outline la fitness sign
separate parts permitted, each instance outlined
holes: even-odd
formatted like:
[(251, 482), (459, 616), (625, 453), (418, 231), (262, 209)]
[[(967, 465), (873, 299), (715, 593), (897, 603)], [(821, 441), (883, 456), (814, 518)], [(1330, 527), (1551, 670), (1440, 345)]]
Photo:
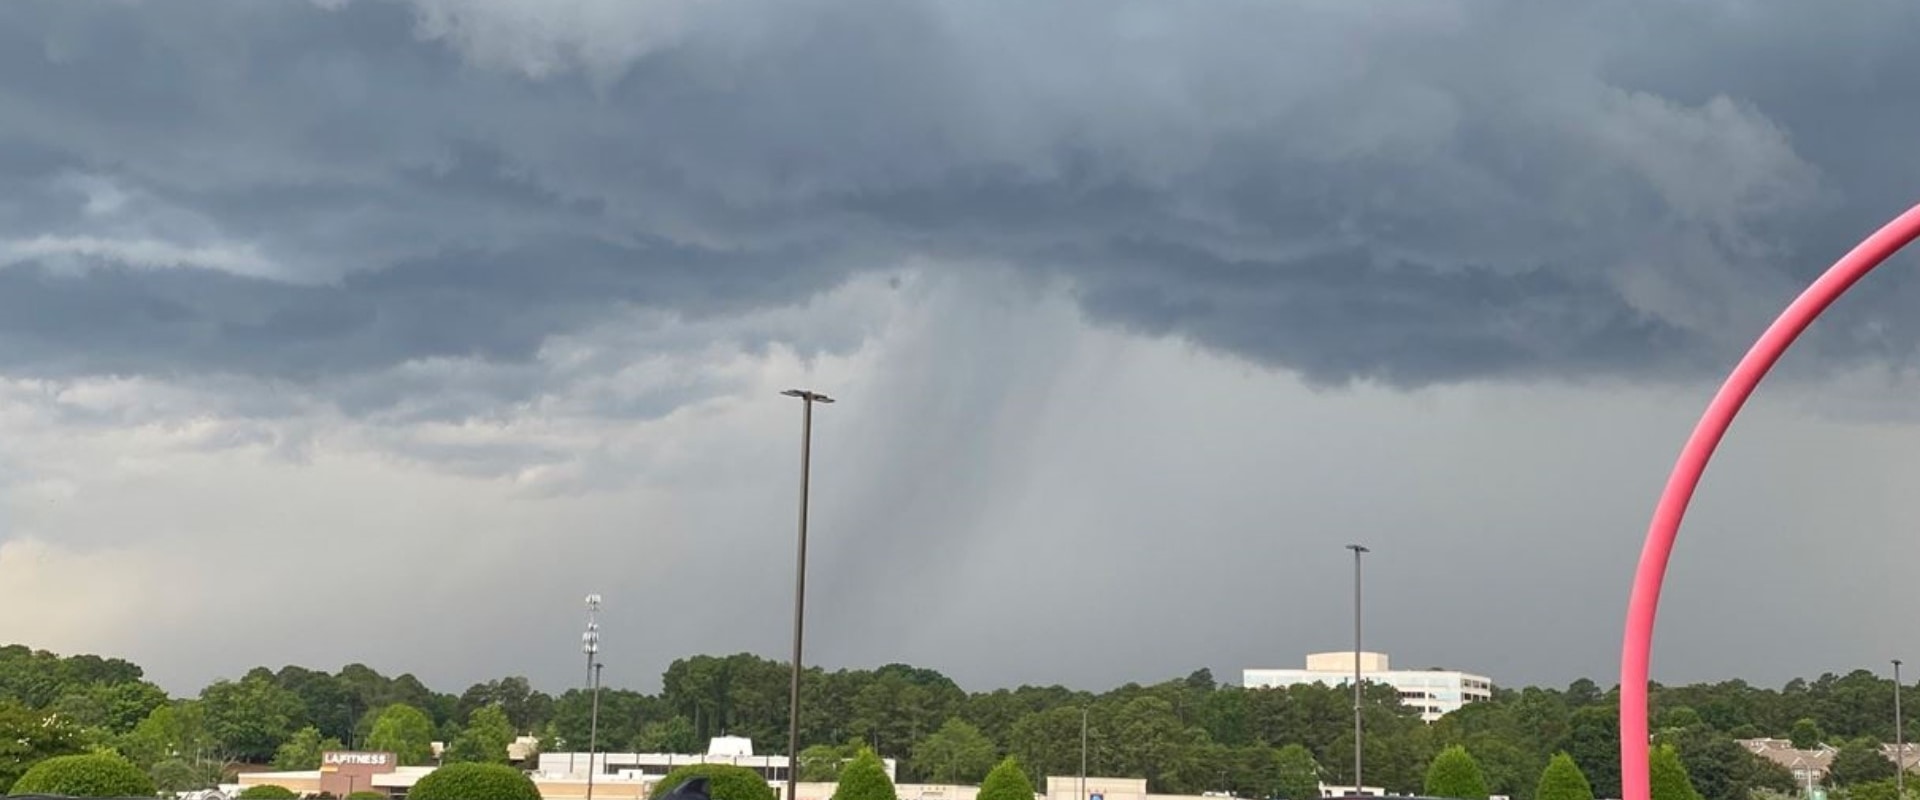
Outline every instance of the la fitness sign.
[(373, 766), (380, 767), (390, 765), (394, 757), (393, 753), (379, 752), (344, 752), (337, 751), (323, 753), (323, 765), (354, 766)]

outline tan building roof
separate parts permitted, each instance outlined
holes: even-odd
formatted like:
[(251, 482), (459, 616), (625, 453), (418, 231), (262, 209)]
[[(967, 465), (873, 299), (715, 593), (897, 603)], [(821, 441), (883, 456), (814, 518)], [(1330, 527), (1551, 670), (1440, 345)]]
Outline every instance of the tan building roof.
[(1739, 740), (1740, 744), (1751, 752), (1780, 765), (1801, 776), (1810, 772), (1816, 777), (1824, 777), (1838, 749), (1822, 744), (1814, 749), (1795, 749), (1789, 740), (1768, 738)]

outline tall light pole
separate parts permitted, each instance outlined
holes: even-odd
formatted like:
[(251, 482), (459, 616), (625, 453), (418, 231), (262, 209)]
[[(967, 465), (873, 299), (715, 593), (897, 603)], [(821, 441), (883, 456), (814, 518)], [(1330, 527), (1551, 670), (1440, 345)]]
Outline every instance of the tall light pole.
[(1076, 800), (1089, 800), (1086, 790), (1088, 727), (1088, 709), (1083, 706), (1082, 713), (1081, 738), (1081, 759), (1079, 781), (1079, 796)]
[(803, 424), (801, 454), (801, 470), (796, 571), (790, 694), (788, 764), (785, 796), (781, 800), (797, 800), (797, 771), (799, 767), (799, 746), (800, 693), (802, 670), (807, 535), (810, 476), (810, 447), (813, 406), (817, 403), (829, 404), (835, 401), (830, 397), (810, 390), (790, 389), (781, 394), (801, 399), (803, 406)]
[(592, 678), (593, 690), (588, 757), (588, 770), (586, 792), (586, 800), (592, 800), (596, 775), (595, 756), (597, 749), (597, 723), (600, 704), (600, 681), (602, 664), (595, 661), (592, 665)]
[(1350, 544), (1346, 547), (1354, 552), (1354, 663), (1353, 700), (1355, 748), (1354, 759), (1354, 795), (1359, 796), (1364, 793), (1364, 784), (1362, 775), (1363, 759), (1362, 686), (1361, 555), (1371, 551), (1361, 544)]
[[(599, 649), (599, 634), (597, 622), (597, 614), (602, 602), (601, 595), (595, 593), (586, 596), (587, 620), (586, 630), (582, 635), (582, 649), (586, 664), (586, 688), (593, 696), (593, 701), (597, 708), (598, 694), (595, 666)], [(592, 750), (597, 734), (597, 718), (590, 725), (590, 742), (587, 767), (591, 781), (591, 773), (594, 767)], [(574, 771), (573, 757), (570, 753), (569, 766), (569, 773)], [(569, 747), (571, 753), (574, 748)]]
[(1905, 757), (1904, 736), (1901, 702), (1902, 688), (1900, 670), (1902, 663), (1900, 659), (1892, 659), (1894, 682), (1894, 723), (1896, 738), (1896, 797), (1900, 800), (1905, 800), (1904, 787), (1904, 778), (1907, 768), (1907, 761)]

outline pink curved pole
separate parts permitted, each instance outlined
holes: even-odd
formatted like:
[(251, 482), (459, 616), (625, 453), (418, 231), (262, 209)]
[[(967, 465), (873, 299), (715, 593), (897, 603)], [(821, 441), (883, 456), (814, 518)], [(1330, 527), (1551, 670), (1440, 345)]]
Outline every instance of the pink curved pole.
[(1752, 346), (1715, 395), (1682, 450), (1654, 512), (1635, 577), (1627, 615), (1621, 664), (1620, 713), (1622, 800), (1650, 800), (1648, 704), (1649, 667), (1656, 610), (1664, 575), (1684, 513), (1712, 454), (1747, 398), (1784, 352), (1817, 317), (1858, 280), (1920, 235), (1920, 206), (1915, 206), (1871, 235), (1843, 257), (1793, 301)]

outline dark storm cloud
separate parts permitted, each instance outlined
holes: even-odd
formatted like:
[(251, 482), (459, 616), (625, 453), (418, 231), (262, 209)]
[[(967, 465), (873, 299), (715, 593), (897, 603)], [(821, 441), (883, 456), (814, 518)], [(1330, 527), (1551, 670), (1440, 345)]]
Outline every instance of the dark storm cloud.
[[(1907, 43), (1920, 21), (1891, 3), (1820, 13), (1788, 4), (1680, 3), (1570, 11), (1517, 4), (1221, 3), (1175, 11), (1149, 4), (839, 1), (688, 6), (670, 29), (642, 2), (601, 19), (553, 11), (549, 26), (519, 30), (489, 4), (360, 0), (335, 11), (303, 3), (82, 4), (45, 1), (0, 5), (0, 172), (12, 189), (0, 203), (0, 240), (40, 242), (0, 271), (0, 365), (16, 373), (252, 374), (309, 381), (441, 356), (524, 363), (549, 339), (634, 307), (707, 315), (786, 305), (913, 254), (1003, 262), (1069, 279), (1095, 320), (1182, 338), (1333, 383), (1365, 376), (1409, 385), (1476, 377), (1684, 371), (1720, 363), (1816, 268), (1901, 205), (1920, 168), (1903, 150), (1916, 105), (1888, 93), (1920, 64)], [(1920, 320), (1872, 297), (1848, 307), (1863, 323), (1815, 338), (1827, 354), (1903, 359), (1920, 337)], [(213, 254), (248, 247), (245, 271), (218, 262), (123, 266), (126, 255), (62, 254), (78, 239), (161, 241)], [(1894, 276), (1879, 285), (1896, 299), (1915, 283)], [(660, 34), (651, 49), (626, 46), (645, 32)]]
[(507, 252), (456, 252), (400, 262), (382, 270), (351, 273), (334, 285), (300, 285), (209, 270), (140, 270), (102, 264), (78, 274), (62, 274), (30, 262), (0, 269), (0, 331), (13, 345), (0, 353), (0, 365), (18, 370), (100, 371), (135, 374), (184, 374), (231, 371), (302, 380), (381, 369), (405, 360), (453, 356), (518, 362), (532, 357), (545, 339), (623, 303), (663, 306), (696, 316), (786, 301), (820, 287), (796, 284), (804, 279), (779, 267), (807, 257), (776, 252), (731, 255), (669, 245), (626, 245), (590, 240), (534, 240)]

